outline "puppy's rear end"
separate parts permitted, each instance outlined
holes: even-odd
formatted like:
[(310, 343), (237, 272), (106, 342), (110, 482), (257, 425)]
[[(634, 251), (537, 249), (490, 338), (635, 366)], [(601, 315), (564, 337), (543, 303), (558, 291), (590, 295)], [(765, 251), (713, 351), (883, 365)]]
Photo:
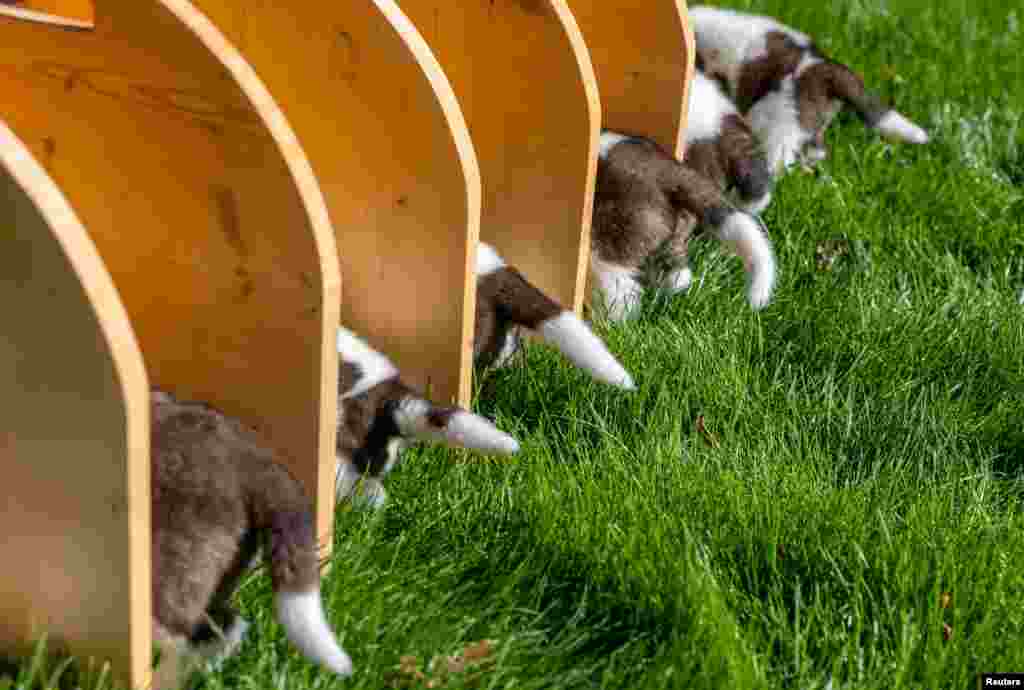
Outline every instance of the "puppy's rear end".
[(767, 156), (749, 124), (715, 81), (698, 69), (695, 73), (689, 104), (684, 162), (698, 172), (734, 194), (740, 207), (749, 213), (760, 214), (770, 203), (774, 183)]
[(202, 403), (179, 402), (167, 394), (156, 392), (152, 397), (153, 584), (155, 638), (185, 646), (186, 653), (202, 656), (202, 640), (219, 636), (210, 623), (226, 631), (231, 643), (238, 645), (245, 623), (231, 610), (229, 600), (246, 570), (265, 544), (278, 619), (291, 643), (306, 657), (345, 677), (352, 674), (352, 664), (327, 624), (320, 597), (318, 548), (312, 506), (300, 483), (278, 462), (275, 453), (264, 445), (254, 431)]

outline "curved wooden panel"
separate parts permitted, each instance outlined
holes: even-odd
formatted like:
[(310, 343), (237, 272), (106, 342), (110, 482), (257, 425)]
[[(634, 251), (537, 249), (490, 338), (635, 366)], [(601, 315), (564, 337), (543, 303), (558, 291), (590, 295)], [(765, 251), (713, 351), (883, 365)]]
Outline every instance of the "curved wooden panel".
[(602, 127), (647, 136), (682, 157), (689, 95), (695, 61), (693, 36), (689, 26), (685, 0), (651, 0), (644, 2), (629, 0), (568, 0), (591, 55), (600, 90), (603, 119)]
[(480, 210), (480, 181), (472, 145), (454, 94), (425, 42), (392, 0), (357, 0), (322, 4), (254, 3), (241, 0), (197, 0), (196, 4), (236, 44), (271, 89), (303, 143), (330, 208), (345, 279), (342, 320), (395, 361), (408, 381), (429, 389), (435, 397), (469, 404), (475, 283), (473, 271)]
[(564, 0), (503, 0), (499, 2), (464, 2), (460, 0), (400, 0), (400, 5), (418, 27), (442, 65), (463, 110), (479, 160), (483, 190), (480, 238), (494, 244), (507, 261), (519, 267), (531, 281), (578, 312), (582, 304), (589, 252), (589, 235), (600, 120), (600, 107), (594, 75), (582, 36)]
[(0, 331), (0, 463), (6, 494), (0, 505), (0, 649), (23, 655), (42, 632), (49, 632), (51, 645), (68, 646), (82, 658), (111, 659), (121, 682), (141, 686), (148, 679), (151, 615), (148, 387), (142, 357), (118, 294), (92, 243), (62, 194), (13, 133), (0, 121), (0, 304), (4, 304), (4, 324)]
[(332, 229), (311, 170), (279, 110), (248, 65), (203, 16), (184, 0), (126, 2), (100, 0), (93, 31), (77, 32), (0, 17), (0, 89), (5, 95), (0, 112), (47, 169), (84, 222), (118, 288), (140, 342), (151, 381), (183, 398), (205, 400), (263, 430), (291, 460), (293, 470), (317, 499), (319, 532), (326, 537), (332, 516), (337, 362), (335, 350), (339, 280)]
[(0, 15), (6, 15), (26, 20), (52, 24), (73, 28), (91, 28), (94, 24), (94, 18), (95, 14), (92, 0), (0, 0)]

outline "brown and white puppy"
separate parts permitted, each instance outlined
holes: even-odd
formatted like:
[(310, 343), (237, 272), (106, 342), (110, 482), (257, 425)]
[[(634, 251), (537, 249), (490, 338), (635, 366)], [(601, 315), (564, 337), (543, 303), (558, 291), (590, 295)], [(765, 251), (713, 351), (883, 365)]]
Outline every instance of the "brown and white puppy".
[(601, 340), (575, 313), (567, 310), (533, 285), (515, 268), (507, 265), (490, 244), (481, 243), (478, 248), (476, 265), (477, 287), (474, 345), (474, 360), (484, 366), (503, 364), (519, 347), (518, 326), (533, 331), (572, 362), (598, 380), (628, 390), (635, 390), (634, 381)]
[(754, 131), (764, 144), (772, 170), (777, 173), (798, 162), (813, 163), (828, 157), (824, 132), (843, 105), (850, 106), (868, 126), (893, 139), (918, 144), (926, 143), (930, 139), (924, 130), (865, 90), (862, 78), (846, 66), (824, 56), (816, 47), (810, 36), (784, 25), (772, 18), (709, 6), (694, 6), (688, 11), (700, 61), (707, 75), (722, 80), (741, 112), (745, 113)]
[(715, 183), (674, 158), (649, 139), (606, 131), (601, 134), (592, 229), (592, 270), (611, 319), (623, 319), (639, 302), (643, 269), (649, 260), (659, 252), (666, 251), (672, 261), (671, 270), (658, 281), (674, 292), (685, 290), (693, 279), (687, 256), (689, 241), (697, 229), (708, 229), (742, 259), (748, 275), (748, 302), (757, 310), (770, 302), (775, 281), (775, 260), (771, 244), (756, 218), (731, 206)]
[(691, 85), (685, 141), (686, 147), (683, 162), (701, 174), (717, 183), (720, 188), (733, 194), (738, 206), (749, 213), (760, 214), (770, 203), (773, 186), (773, 177), (763, 148), (748, 123), (718, 83), (708, 77), (698, 66)]
[(401, 450), (418, 441), (435, 442), (490, 453), (513, 454), (519, 451), (519, 443), (482, 417), (458, 407), (440, 407), (426, 399), (400, 379), (399, 371), (390, 360), (346, 328), (339, 328), (337, 340), (340, 372), (338, 388), (339, 422), (337, 444), (338, 463), (336, 490), (338, 501), (354, 495), (361, 479), (363, 484), (360, 498), (373, 507), (381, 507), (387, 499), (382, 479), (397, 463)]
[(290, 641), (303, 655), (337, 674), (349, 677), (353, 665), (327, 623), (320, 596), (318, 548), (312, 506), (302, 487), (278, 461), (279, 457), (248, 427), (201, 402), (180, 402), (165, 392), (151, 392), (152, 575), (153, 637), (168, 660), (156, 673), (169, 684), (179, 681), (202, 660), (216, 660), (232, 653), (241, 642), (248, 625), (231, 607), (230, 599), (246, 569), (265, 548), (274, 595), (276, 616)]

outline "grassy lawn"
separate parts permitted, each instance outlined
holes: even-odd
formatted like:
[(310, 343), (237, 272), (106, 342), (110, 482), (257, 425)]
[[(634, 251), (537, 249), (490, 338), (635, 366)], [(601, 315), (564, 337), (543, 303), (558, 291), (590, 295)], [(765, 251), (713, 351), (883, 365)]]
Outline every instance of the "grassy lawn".
[(593, 383), (539, 346), (527, 350), (527, 365), (489, 373), (480, 386), (477, 407), (524, 443), (521, 455), (508, 463), (441, 450), (413, 450), (388, 480), (391, 503), (376, 515), (344, 511), (338, 517), (333, 568), (323, 584), (330, 616), (358, 670), (352, 681), (337, 681), (298, 658), (272, 620), (268, 577), (250, 577), (238, 596), (245, 615), (256, 623), (240, 655), (203, 680), (204, 688), (386, 688), (403, 655), (415, 655), (421, 664), (482, 639), (494, 640), (492, 662), (480, 676), (454, 674), (442, 687), (517, 688), (969, 688), (980, 671), (1024, 671), (1024, 307), (1016, 302), (1024, 281), (1024, 4), (1019, 0), (762, 0), (734, 5), (771, 14), (816, 36), (823, 50), (863, 73), (868, 83), (934, 135), (927, 147), (890, 146), (845, 113), (828, 132), (833, 157), (816, 172), (787, 175), (765, 217), (778, 253), (781, 280), (775, 303), (758, 315), (745, 306), (741, 267), (709, 243), (699, 245), (693, 289), (683, 296), (650, 300), (638, 321), (599, 329), (637, 379), (640, 391), (630, 396)]

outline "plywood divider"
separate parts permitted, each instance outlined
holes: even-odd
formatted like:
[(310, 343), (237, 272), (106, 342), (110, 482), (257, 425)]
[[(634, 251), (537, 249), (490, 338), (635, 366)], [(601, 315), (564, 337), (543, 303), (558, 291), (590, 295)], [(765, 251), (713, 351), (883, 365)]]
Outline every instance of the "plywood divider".
[(140, 687), (148, 681), (151, 626), (149, 407), (148, 383), (140, 350), (118, 293), (89, 236), (61, 192), (19, 139), (0, 120), (0, 304), (4, 305), (4, 324), (0, 331), (0, 465), (6, 496), (0, 503), (0, 651), (25, 655), (38, 635), (48, 632), (51, 648), (68, 646), (80, 658), (111, 659), (119, 682)]
[(689, 24), (685, 0), (649, 0), (645, 2), (630, 0), (567, 0), (590, 52), (600, 91), (604, 128), (651, 137), (667, 150), (682, 158), (690, 85), (692, 81), (695, 61), (694, 39)]
[(469, 404), (475, 286), (473, 271), (480, 213), (480, 180), (472, 143), (450, 85), (422, 37), (392, 0), (358, 0), (317, 4), (196, 0), (196, 5), (235, 43), (271, 90), (305, 147), (331, 212), (345, 280), (342, 321), (395, 361), (406, 380), (428, 390), (437, 399)]
[(89, 28), (93, 26), (95, 14), (92, 0), (0, 0), (0, 14), (27, 20), (60, 25), (72, 28)]
[(286, 456), (292, 470), (316, 500), (319, 534), (327, 538), (334, 504), (337, 357), (335, 350), (340, 280), (330, 219), (307, 160), (275, 102), (238, 52), (185, 0), (126, 2), (102, 0), (96, 6), (95, 29), (78, 31), (0, 16), (0, 114), (43, 165), (80, 216), (115, 282), (140, 343), (150, 381), (182, 398), (204, 400), (260, 429)]
[(460, 0), (399, 0), (399, 4), (424, 36), (443, 67), (465, 115), (480, 164), (483, 196), (480, 238), (495, 245), (509, 263), (518, 266), (529, 279), (570, 308), (581, 309), (589, 252), (589, 233), (600, 121), (600, 106), (594, 74), (583, 38), (564, 0), (502, 0), (498, 2), (464, 2)]

